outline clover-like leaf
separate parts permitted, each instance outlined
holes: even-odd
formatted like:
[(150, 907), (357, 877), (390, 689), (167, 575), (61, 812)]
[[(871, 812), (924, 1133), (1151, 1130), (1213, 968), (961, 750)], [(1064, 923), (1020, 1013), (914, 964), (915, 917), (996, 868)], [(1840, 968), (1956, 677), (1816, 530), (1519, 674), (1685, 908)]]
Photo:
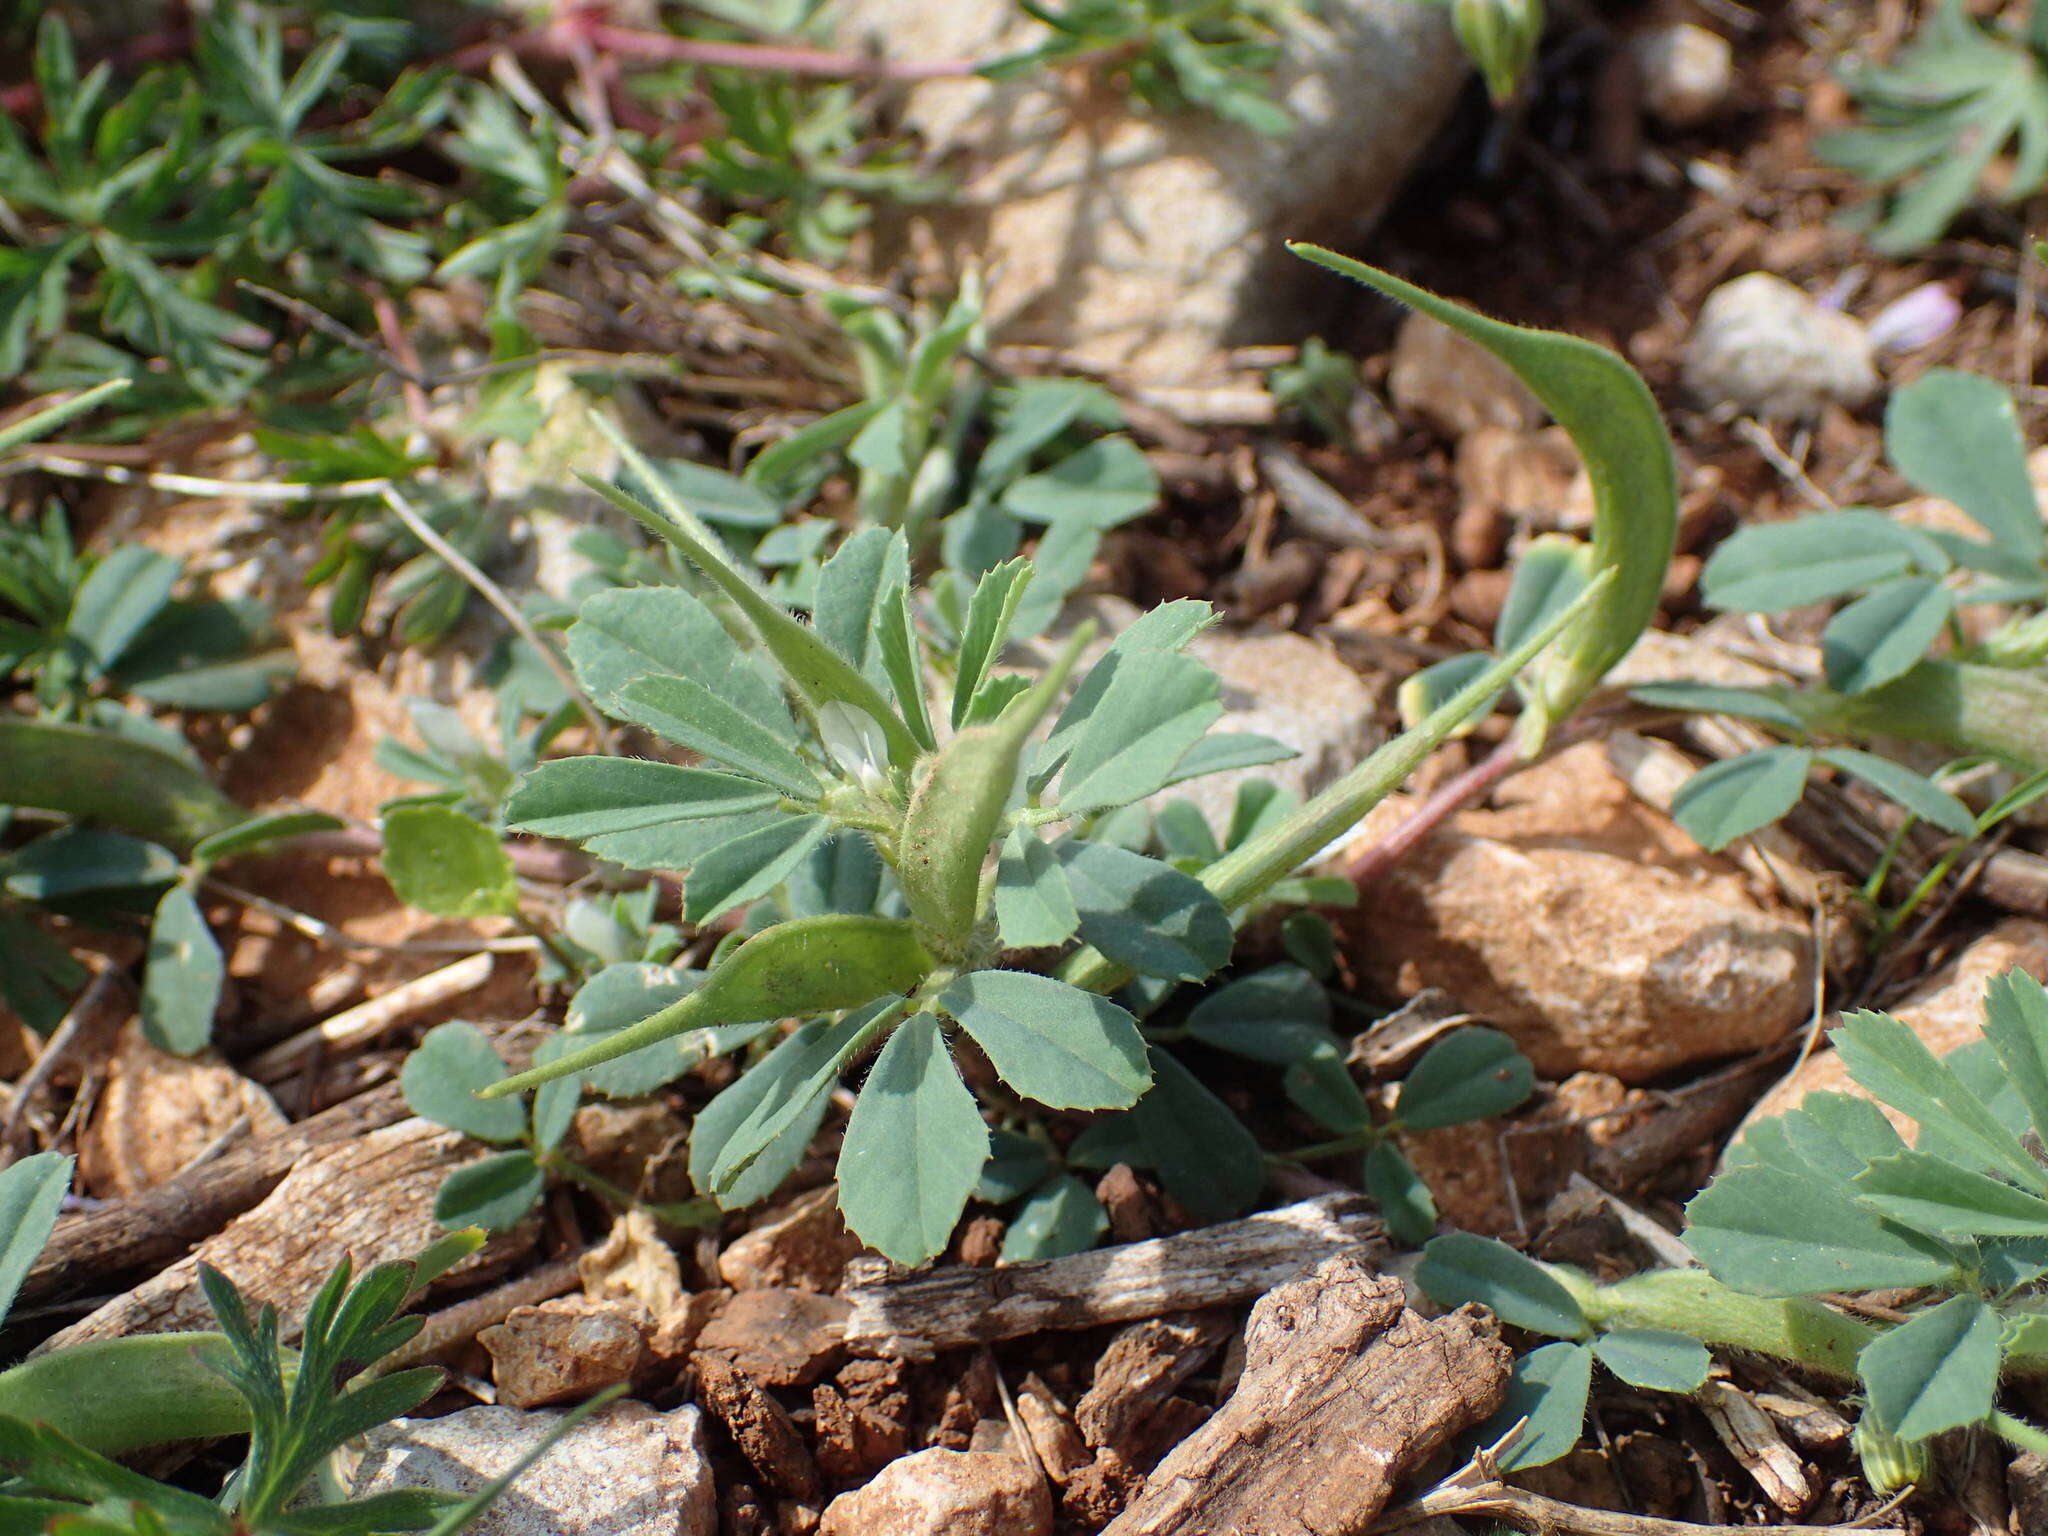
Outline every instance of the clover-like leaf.
[(850, 1116), (838, 1163), (839, 1201), (850, 1228), (866, 1243), (896, 1262), (915, 1265), (943, 1251), (989, 1156), (989, 1133), (974, 1099), (955, 1068), (937, 1017), (921, 1012), (895, 1029), (868, 1075)]
[(1417, 1283), (1432, 1299), (1447, 1307), (1476, 1302), (1489, 1308), (1505, 1322), (1538, 1333), (1570, 1339), (1584, 1337), (1591, 1329), (1582, 1309), (1565, 1286), (1539, 1264), (1497, 1240), (1459, 1231), (1432, 1239), (1416, 1272)]
[(505, 1078), (507, 1069), (483, 1033), (472, 1024), (457, 1021), (439, 1025), (430, 1030), (406, 1060), (400, 1074), (400, 1084), (409, 1109), (424, 1118), (487, 1142), (512, 1143), (525, 1137), (528, 1121), (526, 1106), (517, 1099), (482, 1100), (477, 1092)]
[(148, 959), (141, 990), (141, 1018), (146, 1035), (159, 1048), (177, 1055), (190, 1055), (207, 1045), (225, 971), (223, 954), (190, 887), (181, 881), (167, 890), (155, 909), (148, 940)]
[(1880, 1421), (1903, 1439), (1916, 1440), (1984, 1420), (1991, 1412), (1998, 1382), (2001, 1327), (1998, 1315), (1980, 1299), (1958, 1295), (1920, 1313), (1874, 1340), (1858, 1355), (1858, 1370)]
[(459, 918), (512, 915), (518, 908), (516, 878), (509, 855), (489, 828), (449, 806), (426, 804), (396, 807), (383, 817), (384, 871), (395, 892), (408, 905), (437, 917)]
[(1027, 1097), (1056, 1109), (1118, 1109), (1135, 1103), (1150, 1083), (1144, 1041), (1131, 1014), (1107, 999), (1044, 976), (1022, 972), (988, 970), (969, 973), (949, 986), (937, 1001), (981, 1047), (1004, 1082)]
[(1000, 1256), (1006, 1265), (1056, 1258), (1092, 1249), (1109, 1228), (1109, 1218), (1090, 1187), (1072, 1175), (1064, 1173), (1049, 1179), (1030, 1193), (1016, 1211), (1005, 1232)]
[(500, 1232), (517, 1224), (540, 1198), (546, 1180), (531, 1154), (521, 1149), (494, 1155), (456, 1169), (444, 1181), (435, 1199), (434, 1219), (449, 1231), (472, 1226)]

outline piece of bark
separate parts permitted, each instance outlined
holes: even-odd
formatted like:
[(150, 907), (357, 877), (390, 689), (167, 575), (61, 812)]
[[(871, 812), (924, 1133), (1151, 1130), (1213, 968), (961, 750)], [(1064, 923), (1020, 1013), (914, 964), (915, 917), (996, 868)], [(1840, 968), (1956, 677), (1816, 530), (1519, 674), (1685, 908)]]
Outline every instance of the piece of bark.
[(1123, 1447), (1141, 1421), (1149, 1417), (1196, 1370), (1214, 1354), (1231, 1332), (1231, 1317), (1225, 1313), (1213, 1311), (1157, 1318), (1132, 1325), (1115, 1336), (1096, 1367), (1093, 1382), (1076, 1406), (1074, 1420), (1090, 1447)]
[(280, 1132), (245, 1143), (140, 1195), (62, 1220), (23, 1284), (20, 1298), (26, 1302), (105, 1286), (112, 1277), (177, 1258), (193, 1243), (216, 1232), (271, 1194), (296, 1163), (318, 1148), (351, 1142), (405, 1119), (409, 1113), (398, 1085), (390, 1082)]
[(1029, 1374), (1016, 1393), (1016, 1411), (1041, 1468), (1055, 1485), (1064, 1489), (1073, 1477), (1092, 1462), (1092, 1455), (1063, 1403), (1036, 1373)]
[(341, 1257), (351, 1255), (359, 1272), (377, 1263), (412, 1258), (443, 1234), (432, 1213), (435, 1196), (448, 1173), (482, 1155), (480, 1146), (467, 1138), (415, 1117), (338, 1145), (321, 1146), (302, 1159), (264, 1200), (166, 1270), (49, 1339), (36, 1353), (103, 1338), (211, 1328), (214, 1318), (199, 1283), (198, 1264), (205, 1261), (226, 1274), (253, 1303), (273, 1302), (281, 1313), (281, 1339), (296, 1343), (306, 1306)]
[(892, 1278), (878, 1261), (857, 1259), (848, 1267), (846, 1345), (853, 1354), (927, 1358), (941, 1350), (1017, 1337), (1049, 1329), (1080, 1329), (1250, 1301), (1332, 1255), (1358, 1255), (1375, 1262), (1386, 1253), (1381, 1226), (1360, 1197), (1332, 1194), (1224, 1224), (1068, 1257), (990, 1270), (956, 1267)]
[(568, 1260), (550, 1262), (502, 1285), (425, 1315), (422, 1331), (383, 1360), (380, 1369), (387, 1373), (428, 1363), (471, 1343), (481, 1332), (505, 1321), (515, 1310), (536, 1305), (575, 1290), (579, 1282), (578, 1266)]
[(742, 1454), (772, 1488), (806, 1503), (816, 1504), (824, 1489), (817, 1467), (801, 1434), (785, 1409), (769, 1394), (720, 1355), (706, 1354), (694, 1357), (699, 1402), (723, 1423)]
[(1743, 1391), (1710, 1379), (1694, 1394), (1718, 1440), (1740, 1462), (1774, 1505), (1787, 1515), (1798, 1516), (1812, 1505), (1817, 1492), (1799, 1455), (1786, 1441), (1772, 1418)]
[(1399, 1281), (1375, 1275), (1353, 1257), (1327, 1259), (1308, 1276), (1273, 1290), (1254, 1307), (1248, 1327), (1245, 1373), (1229, 1402), (1162, 1461), (1137, 1499), (1102, 1536), (1329, 1536), (1361, 1530), (1380, 1513), (1399, 1484), (1451, 1437), (1493, 1413), (1504, 1395), (1512, 1357), (1489, 1316), (1467, 1308), (1430, 1321), (1405, 1308)]

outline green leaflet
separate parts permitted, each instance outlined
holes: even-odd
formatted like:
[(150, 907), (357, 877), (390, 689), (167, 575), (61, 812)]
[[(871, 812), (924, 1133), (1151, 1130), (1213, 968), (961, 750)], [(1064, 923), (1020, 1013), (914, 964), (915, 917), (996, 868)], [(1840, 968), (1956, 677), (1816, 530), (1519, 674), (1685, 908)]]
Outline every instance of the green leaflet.
[(119, 828), (162, 843), (178, 851), (247, 820), (249, 815), (225, 796), (190, 763), (159, 748), (89, 727), (18, 718), (0, 718), (0, 804), (61, 812), (99, 825)]
[(907, 920), (831, 914), (790, 921), (753, 936), (725, 957), (694, 991), (639, 1023), (595, 1041), (589, 1046), (480, 1090), (481, 1097), (492, 1098), (528, 1089), (695, 1028), (801, 1016), (858, 1006), (883, 995), (910, 991), (931, 971), (933, 963)]
[(1289, 242), (1294, 253), (1424, 312), (1490, 351), (1518, 375), (1572, 437), (1589, 472), (1595, 495), (1594, 567), (1617, 575), (1597, 601), (1565, 633), (1556, 652), (1539, 665), (1524, 742), (1533, 747), (1551, 725), (1569, 715), (1652, 622), (1675, 543), (1677, 512), (1676, 470), (1671, 444), (1654, 399), (1637, 373), (1614, 352), (1580, 338), (1510, 325), (1482, 316), (1373, 267), (1307, 243)]
[(883, 1254), (899, 1263), (918, 1264), (943, 1250), (988, 1158), (990, 1137), (975, 1100), (955, 1068), (937, 1018), (920, 1012), (894, 1030), (876, 1059), (850, 1117), (838, 1165), (841, 1206), (851, 1230)]
[(650, 509), (619, 488), (589, 476), (580, 476), (591, 488), (682, 551), (752, 622), (785, 674), (814, 706), (836, 701), (851, 704), (873, 717), (887, 734), (893, 766), (908, 770), (919, 752), (915, 738), (875, 685), (812, 631), (758, 589), (753, 582), (718, 552), (714, 535), (695, 518), (626, 438), (601, 414), (592, 419), (620, 454), (623, 462), (653, 490), (661, 510)]
[(979, 919), (982, 869), (1014, 787), (1020, 756), (1029, 734), (1050, 707), (1091, 635), (1093, 625), (1082, 625), (1046, 674), (992, 723), (963, 729), (929, 764), (914, 791), (902, 825), (897, 871), (913, 916), (941, 945), (965, 945)]

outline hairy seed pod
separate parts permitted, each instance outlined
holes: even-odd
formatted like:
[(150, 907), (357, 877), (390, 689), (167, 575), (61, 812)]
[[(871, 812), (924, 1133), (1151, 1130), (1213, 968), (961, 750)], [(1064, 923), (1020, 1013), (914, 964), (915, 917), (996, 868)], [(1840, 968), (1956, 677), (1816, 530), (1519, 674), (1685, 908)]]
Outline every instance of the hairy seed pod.
[(503, 1080), (482, 1091), (480, 1097), (495, 1098), (532, 1088), (696, 1028), (816, 1014), (857, 1006), (916, 986), (934, 967), (911, 922), (871, 916), (828, 914), (782, 923), (748, 939), (718, 963), (697, 989), (642, 1021), (551, 1062)]

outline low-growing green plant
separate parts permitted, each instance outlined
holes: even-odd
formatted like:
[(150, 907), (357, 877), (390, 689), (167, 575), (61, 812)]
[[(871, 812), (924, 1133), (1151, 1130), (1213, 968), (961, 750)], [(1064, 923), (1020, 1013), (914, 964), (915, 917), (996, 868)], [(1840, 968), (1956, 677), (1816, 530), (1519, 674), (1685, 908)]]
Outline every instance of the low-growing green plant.
[[(379, 1370), (380, 1362), (414, 1338), (423, 1322), (399, 1314), (437, 1275), (481, 1245), (480, 1231), (452, 1234), (415, 1260), (377, 1265), (358, 1278), (347, 1258), (338, 1264), (309, 1305), (296, 1351), (281, 1347), (279, 1314), (267, 1304), (254, 1316), (232, 1281), (208, 1264), (199, 1276), (220, 1331), (135, 1335), (59, 1349), (0, 1372), (0, 1520), (12, 1529), (160, 1536), (293, 1536), (423, 1531), (452, 1536), (470, 1524), (541, 1454), (602, 1398), (563, 1418), (520, 1465), (473, 1496), (416, 1487), (357, 1498), (338, 1497), (328, 1462), (346, 1442), (419, 1406), (440, 1387), (442, 1372), (432, 1368)], [(0, 1314), (4, 1314), (50, 1232), (70, 1179), (71, 1159), (43, 1152), (0, 1171)], [(130, 1469), (113, 1458), (139, 1449), (246, 1434), (247, 1454), (214, 1498)]]
[[(1854, 1080), (1877, 1101), (1835, 1092), (1810, 1093), (1796, 1110), (1756, 1123), (1726, 1154), (1720, 1174), (1687, 1206), (1685, 1242), (1704, 1269), (1654, 1271), (1603, 1286), (1578, 1269), (1536, 1263), (1503, 1244), (1462, 1233), (1431, 1242), (1417, 1280), (1440, 1303), (1482, 1302), (1514, 1326), (1557, 1339), (1521, 1358), (1507, 1404), (1482, 1437), (1530, 1421), (1503, 1465), (1530, 1465), (1560, 1456), (1579, 1439), (1594, 1362), (1634, 1385), (1683, 1393), (1699, 1388), (1712, 1365), (1705, 1345), (1760, 1354), (1823, 1377), (1855, 1383), (1863, 1402), (1858, 1446), (1879, 1485), (1897, 1485), (1900, 1461), (1925, 1468), (1927, 1441), (1951, 1430), (1980, 1426), (2031, 1452), (2048, 1449), (2048, 1433), (2000, 1405), (2009, 1382), (2048, 1373), (2048, 1323), (2039, 1282), (2048, 1271), (2048, 1167), (2039, 1150), (2048, 1130), (2048, 990), (2018, 970), (1987, 986), (1984, 1038), (1938, 1060), (1906, 1025), (1880, 1012), (1846, 1014), (1830, 1037)], [(1890, 1291), (1890, 1314), (1836, 1306), (1835, 1298)], [(1918, 1139), (1909, 1145), (1879, 1104), (1918, 1124)]]
[[(2031, 5), (2027, 20), (1975, 20), (1959, 0), (1939, 0), (1900, 56), (1889, 65), (1864, 64), (1842, 72), (1866, 122), (1822, 137), (1815, 146), (1818, 155), (1886, 192), (1870, 241), (1879, 251), (1895, 256), (1933, 244), (1977, 197), (1987, 190), (1995, 164), (2006, 168), (1996, 181), (1999, 201), (2017, 205), (2038, 192), (2048, 177), (2048, 6)], [(2017, 154), (2005, 155), (2016, 139)]]
[(140, 378), (146, 359), (161, 358), (191, 400), (223, 405), (244, 398), (269, 368), (271, 334), (233, 303), (228, 287), (238, 269), (328, 259), (394, 281), (424, 275), (431, 264), (424, 239), (385, 220), (416, 215), (428, 207), (417, 188), (385, 176), (365, 177), (341, 168), (352, 160), (388, 156), (420, 140), (443, 110), (446, 82), (432, 73), (410, 73), (393, 84), (371, 112), (335, 129), (308, 126), (309, 115), (337, 84), (350, 45), (332, 37), (288, 71), (277, 21), (239, 4), (212, 8), (199, 26), (194, 63), (151, 70), (116, 98), (112, 69), (103, 63), (81, 77), (67, 28), (54, 12), (43, 18), (34, 58), (44, 117), (33, 142), (8, 119), (0, 120), (0, 173), (11, 203), (35, 218), (12, 220), (9, 243), (0, 247), (0, 375), (19, 376), (42, 345), (77, 338), (105, 374), (108, 342)]
[[(182, 734), (118, 703), (115, 693), (179, 710), (245, 711), (261, 703), (289, 661), (289, 652), (258, 649), (267, 627), (249, 606), (175, 595), (187, 579), (179, 561), (137, 545), (96, 560), (77, 553), (62, 516), (53, 510), (32, 528), (0, 523), (0, 610), (0, 653), (0, 666), (32, 683), (43, 718), (0, 714), (0, 831), (9, 830), (21, 811), (60, 813), (69, 821), (0, 852), (0, 1000), (39, 1033), (54, 1031), (87, 974), (42, 921), (49, 916), (116, 925), (147, 917), (150, 938), (140, 1006), (145, 1030), (159, 1047), (187, 1054), (206, 1045), (224, 971), (222, 956), (198, 906), (197, 889), (215, 862), (303, 832), (339, 826), (333, 818), (304, 812), (252, 819), (214, 788)], [(0, 438), (0, 451), (33, 439), (123, 390), (118, 382), (34, 413)]]
[(1280, 56), (1279, 41), (1305, 0), (1199, 0), (1194, 5), (1168, 0), (1070, 0), (1060, 9), (1032, 0), (1017, 0), (1020, 8), (1055, 34), (1043, 43), (982, 65), (978, 73), (1003, 80), (1046, 67), (1075, 62), (1120, 77), (1139, 100), (1162, 113), (1201, 109), (1265, 135), (1283, 133), (1291, 126), (1292, 116), (1271, 94), (1271, 73)]
[(1274, 367), (1267, 374), (1267, 385), (1277, 408), (1305, 420), (1331, 442), (1349, 445), (1354, 437), (1347, 416), (1361, 388), (1358, 360), (1328, 346), (1319, 335), (1303, 342), (1294, 360)]
[[(1843, 600), (1820, 634), (1823, 676), (1808, 683), (1750, 689), (1675, 683), (1637, 688), (1633, 696), (1644, 703), (1746, 717), (1789, 740), (1723, 760), (1695, 775), (1676, 798), (1676, 817), (1701, 844), (1717, 849), (1782, 817), (1800, 798), (1811, 773), (1822, 765), (1866, 783), (1924, 821), (1967, 842), (2048, 788), (2048, 663), (2048, 533), (2027, 470), (2024, 443), (2010, 396), (1988, 378), (1934, 369), (1895, 394), (1886, 413), (1885, 440), (1892, 463), (1917, 488), (1955, 503), (1987, 537), (1916, 526), (1868, 507), (1844, 509), (1741, 530), (1718, 547), (1701, 572), (1702, 595), (1711, 606), (1737, 612), (1772, 612)], [(1889, 738), (1928, 743), (1954, 755), (1958, 767), (1992, 760), (2034, 777), (1979, 813), (1933, 779), (1866, 748)], [(1964, 640), (1958, 615), (1971, 605), (2011, 605), (2017, 612), (1978, 642)]]
[[(1391, 1152), (1390, 1132), (1486, 1113), (1526, 1093), (1526, 1064), (1484, 1031), (1452, 1039), (1390, 1125), (1378, 1123), (1345, 1072), (1314, 976), (1295, 968), (1245, 978), (1197, 1003), (1178, 1024), (1149, 1023), (1175, 985), (1211, 977), (1231, 958), (1234, 927), (1560, 636), (1529, 677), (1518, 741), (1533, 755), (1651, 617), (1674, 523), (1670, 446), (1645, 388), (1623, 361), (1587, 342), (1499, 325), (1346, 259), (1305, 247), (1304, 253), (1461, 327), (1518, 369), (1580, 440), (1596, 481), (1596, 541), (1546, 617), (1424, 721), (1306, 804), (1271, 816), (1255, 793), (1225, 845), (1169, 806), (1158, 816), (1165, 861), (1133, 848), (1137, 803), (1197, 774), (1273, 760), (1272, 742), (1209, 734), (1223, 712), (1216, 677), (1183, 649), (1212, 616), (1204, 603), (1172, 602), (1135, 622), (1083, 669), (1084, 629), (1035, 677), (997, 669), (1035, 575), (1031, 562), (1011, 558), (980, 574), (949, 637), (915, 606), (909, 546), (900, 528), (856, 532), (820, 568), (806, 626), (732, 561), (677, 484), (619, 439), (628, 488), (589, 482), (687, 557), (709, 599), (678, 587), (610, 591), (585, 602), (567, 642), (580, 684), (608, 713), (699, 755), (697, 766), (607, 756), (547, 761), (525, 776), (506, 808), (514, 829), (575, 840), (602, 860), (684, 873), (684, 917), (700, 925), (745, 907), (750, 914), (701, 974), (614, 966), (578, 994), (564, 1056), (480, 1088), (485, 1101), (582, 1073), (604, 1091), (649, 1092), (709, 1054), (766, 1046), (784, 1019), (803, 1021), (695, 1117), (690, 1170), (701, 1192), (730, 1208), (765, 1197), (802, 1155), (844, 1070), (878, 1048), (848, 1125), (839, 1165), (840, 1202), (854, 1230), (885, 1254), (912, 1263), (940, 1251), (991, 1162), (989, 1125), (953, 1061), (954, 1039), (971, 1040), (1018, 1099), (1056, 1111), (1106, 1112), (1062, 1158), (1146, 1162), (1195, 1209), (1242, 1208), (1262, 1182), (1257, 1147), (1235, 1116), (1165, 1047), (1188, 1038), (1289, 1066), (1293, 1097), (1340, 1136), (1340, 1151), (1367, 1154), (1379, 1186), (1423, 1227), (1423, 1196)], [(1049, 1164), (1022, 1194), (1044, 1196), (1031, 1224), (1068, 1240), (1091, 1221), (1071, 1182)], [(1067, 952), (1052, 976), (1007, 963), (1016, 951)], [(936, 650), (949, 686), (934, 700), (926, 659)], [(1292, 1025), (1259, 1027), (1285, 1001)]]
[(1503, 106), (1512, 100), (1534, 63), (1545, 26), (1544, 0), (1446, 0), (1459, 41), (1482, 75), (1494, 105)]

